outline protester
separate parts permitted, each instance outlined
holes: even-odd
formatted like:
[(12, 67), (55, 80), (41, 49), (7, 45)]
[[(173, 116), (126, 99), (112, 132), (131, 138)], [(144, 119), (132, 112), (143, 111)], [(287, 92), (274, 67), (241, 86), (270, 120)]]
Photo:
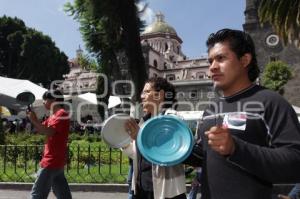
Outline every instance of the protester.
[(51, 187), (57, 198), (68, 199), (72, 198), (68, 184), (64, 174), (64, 166), (66, 162), (67, 150), (67, 144), (68, 136), (69, 132), (70, 122), (68, 114), (64, 109), (62, 104), (64, 100), (64, 98), (61, 92), (57, 90), (51, 90), (44, 93), (43, 97), (45, 109), (50, 110), (50, 116), (42, 123), (40, 123), (36, 115), (33, 111), (28, 111), (27, 115), (29, 119), (35, 128), (38, 133), (44, 134), (47, 138), (42, 159), (40, 163), (40, 167), (37, 178), (32, 188), (31, 197), (33, 199), (46, 199), (49, 194)]
[(263, 87), (255, 84), (259, 73), (253, 41), (247, 33), (237, 30), (223, 29), (210, 35), (207, 41), (208, 52), (209, 70), (217, 96), (206, 109), (199, 129), (203, 151), (201, 189), (202, 199), (272, 199), (272, 183), (294, 183), (300, 180), (300, 132), (300, 128), (297, 116), (290, 104), (278, 94)]
[[(182, 164), (166, 167), (164, 167), (152, 164), (145, 159), (139, 152), (135, 142), (139, 128), (139, 126), (134, 119), (129, 119), (126, 124), (125, 127), (133, 140), (131, 144), (123, 148), (123, 151), (133, 159), (133, 178), (132, 182), (133, 194), (133, 199), (163, 199), (167, 198), (182, 199), (186, 199), (185, 191), (186, 193), (184, 169)], [(143, 90), (141, 96), (143, 108), (145, 115), (140, 123), (140, 125), (148, 119), (164, 112), (167, 108), (172, 107), (172, 105), (175, 101), (175, 91), (173, 85), (163, 78), (157, 77), (149, 79), (146, 83)]]

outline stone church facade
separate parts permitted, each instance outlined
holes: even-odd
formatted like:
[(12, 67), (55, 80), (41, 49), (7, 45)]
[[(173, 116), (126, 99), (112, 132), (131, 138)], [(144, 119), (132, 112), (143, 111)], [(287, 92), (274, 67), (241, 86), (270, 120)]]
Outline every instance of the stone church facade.
[(177, 94), (177, 98), (179, 102), (178, 110), (196, 110), (203, 109), (201, 105), (199, 108), (199, 102), (209, 100), (212, 94), (211, 89), (212, 82), (209, 78), (208, 73), (208, 69), (209, 65), (206, 56), (195, 59), (188, 59), (181, 50), (182, 41), (175, 29), (166, 22), (162, 13), (158, 13), (156, 16), (156, 20), (150, 25), (149, 25), (141, 35), (141, 41), (143, 50), (145, 57), (149, 77), (159, 76), (168, 79), (175, 87)]
[(258, 63), (262, 72), (264, 67), (268, 62), (280, 60), (288, 64), (291, 68), (293, 70), (294, 76), (284, 87), (284, 96), (292, 105), (300, 106), (300, 96), (299, 92), (300, 88), (300, 50), (296, 48), (293, 44), (289, 44), (284, 47), (283, 43), (273, 30), (269, 24), (266, 24), (263, 26), (260, 25), (257, 12), (258, 8), (259, 0), (246, 0), (245, 19), (245, 24), (243, 24), (244, 31), (250, 34), (253, 39), (255, 44)]
[[(188, 59), (184, 54), (181, 49), (182, 40), (177, 34), (174, 28), (164, 21), (164, 17), (162, 13), (157, 13), (155, 22), (149, 25), (141, 35), (141, 41), (143, 52), (145, 58), (148, 76), (149, 77), (157, 76), (166, 78), (174, 85), (177, 93), (177, 98), (179, 103), (178, 110), (196, 110), (203, 109), (203, 106), (199, 102), (208, 100), (213, 97), (213, 92), (211, 90), (212, 81), (208, 78), (208, 66), (207, 57), (202, 57), (195, 59)], [(95, 92), (96, 73), (91, 72), (83, 69), (79, 66), (76, 58), (69, 60), (70, 66), (70, 73), (65, 76), (65, 81), (61, 84), (61, 88), (65, 93), (72, 94), (76, 94), (77, 89), (81, 91), (81, 93), (88, 92)], [(126, 70), (126, 61), (124, 53), (120, 53), (119, 56), (120, 61), (121, 73)], [(79, 48), (77, 51), (77, 58), (82, 52)], [(122, 74), (126, 77), (129, 78), (128, 75)]]
[[(179, 110), (199, 110), (199, 101), (205, 103), (215, 96), (212, 90), (212, 82), (209, 78), (208, 73), (208, 69), (209, 65), (206, 56), (200, 57), (196, 59), (188, 59), (181, 49), (182, 40), (174, 28), (165, 21), (162, 13), (158, 13), (154, 22), (146, 27), (145, 31), (141, 34), (141, 42), (147, 68), (148, 77), (158, 76), (166, 78), (175, 85), (177, 93), (177, 98), (180, 103)], [(245, 17), (245, 22), (243, 25), (244, 31), (251, 35), (255, 43), (258, 62), (262, 72), (267, 63), (271, 61), (281, 60), (291, 66), (294, 72), (294, 78), (289, 81), (285, 87), (285, 92), (284, 96), (288, 101), (294, 105), (300, 106), (300, 94), (297, 94), (300, 87), (300, 50), (291, 44), (284, 46), (280, 38), (276, 35), (271, 26), (267, 24), (263, 26), (260, 25), (257, 13), (258, 4), (259, 0), (246, 0)], [(66, 77), (67, 83), (62, 86), (63, 90), (68, 90), (71, 85), (75, 91), (77, 86), (81, 90), (85, 89), (89, 92), (94, 92), (96, 83), (96, 76), (91, 72), (81, 69), (76, 62), (76, 58), (70, 61), (71, 72)]]

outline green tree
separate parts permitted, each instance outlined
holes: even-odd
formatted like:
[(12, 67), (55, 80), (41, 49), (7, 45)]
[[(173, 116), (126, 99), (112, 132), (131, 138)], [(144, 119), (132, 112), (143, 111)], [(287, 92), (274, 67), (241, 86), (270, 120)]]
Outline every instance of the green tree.
[(277, 33), (283, 40), (285, 44), (288, 42), (294, 42), (296, 46), (300, 47), (299, 38), (300, 40), (300, 0), (261, 0), (258, 11), (259, 16), (261, 23), (269, 22), (274, 28)]
[(265, 67), (263, 74), (262, 82), (264, 86), (268, 88), (278, 92), (281, 94), (285, 93), (284, 92), (284, 88), (283, 87), (292, 77), (292, 72), (288, 65), (281, 61), (276, 61), (274, 62), (269, 62)]
[[(142, 52), (140, 41), (140, 28), (143, 27), (139, 18), (135, 0), (100, 0), (75, 0), (73, 4), (69, 3), (65, 4), (65, 11), (69, 13), (76, 20), (80, 23), (80, 29), (88, 51), (94, 54), (97, 58), (100, 67), (108, 77), (109, 81), (121, 79), (120, 67), (118, 61), (118, 56), (121, 52), (125, 52), (128, 62), (128, 66), (129, 72), (135, 85), (135, 94), (139, 94), (142, 89), (147, 76), (144, 59)], [(100, 87), (105, 84), (100, 79), (98, 85), (99, 87), (97, 92), (101, 93), (105, 89)], [(107, 97), (99, 100), (107, 103), (109, 94), (108, 92)], [(103, 116), (105, 110), (100, 110), (100, 114)]]
[(48, 88), (52, 80), (56, 80), (63, 79), (62, 75), (69, 72), (68, 59), (66, 55), (57, 48), (49, 36), (43, 35), (42, 33), (31, 28), (26, 27), (25, 23), (21, 19), (2, 16), (4, 17), (0, 17), (0, 62), (2, 67), (0, 73), (2, 75), (13, 78), (18, 78), (31, 80), (32, 82), (41, 83)]
[[(70, 3), (66, 4), (66, 11), (70, 13), (76, 20), (80, 22), (80, 30), (82, 34), (88, 50), (96, 56), (103, 67), (105, 74), (113, 77), (113, 79), (117, 79), (121, 78), (117, 56), (120, 52), (125, 51), (128, 59), (129, 59), (130, 72), (133, 72), (133, 79), (146, 75), (144, 62), (141, 49), (139, 33), (140, 22), (138, 17), (136, 7), (133, 0), (127, 1), (126, 2), (119, 0), (104, 0), (100, 1), (76, 0), (72, 6)], [(132, 67), (137, 67), (137, 71), (131, 71)], [(138, 61), (138, 68), (136, 64), (130, 64)]]
[(78, 62), (80, 66), (84, 69), (89, 70), (101, 72), (102, 69), (101, 69), (96, 60), (85, 54), (80, 54), (77, 59), (78, 59)]

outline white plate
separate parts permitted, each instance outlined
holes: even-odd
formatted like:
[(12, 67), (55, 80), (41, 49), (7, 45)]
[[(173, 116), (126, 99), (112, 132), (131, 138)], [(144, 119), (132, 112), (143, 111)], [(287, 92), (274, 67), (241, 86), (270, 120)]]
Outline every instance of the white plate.
[(101, 135), (103, 139), (110, 147), (115, 148), (120, 148), (125, 146), (129, 144), (131, 140), (131, 139), (125, 128), (125, 123), (130, 117), (129, 115), (125, 114), (115, 114), (108, 118), (104, 123), (101, 133)]

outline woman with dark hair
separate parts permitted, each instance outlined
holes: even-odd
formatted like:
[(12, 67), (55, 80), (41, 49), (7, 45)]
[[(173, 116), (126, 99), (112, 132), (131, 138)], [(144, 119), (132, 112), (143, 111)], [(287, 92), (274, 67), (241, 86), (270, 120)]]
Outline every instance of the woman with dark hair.
[(123, 150), (127, 155), (133, 159), (133, 177), (132, 186), (134, 199), (163, 199), (167, 198), (178, 199), (186, 199), (185, 175), (183, 164), (167, 167), (163, 167), (152, 164), (145, 159), (139, 152), (135, 142), (140, 127), (139, 126), (148, 119), (159, 114), (163, 114), (167, 109), (175, 106), (175, 90), (172, 84), (169, 83), (166, 79), (157, 77), (147, 80), (141, 95), (144, 116), (138, 125), (134, 119), (127, 120), (125, 127), (134, 142), (123, 148)]

